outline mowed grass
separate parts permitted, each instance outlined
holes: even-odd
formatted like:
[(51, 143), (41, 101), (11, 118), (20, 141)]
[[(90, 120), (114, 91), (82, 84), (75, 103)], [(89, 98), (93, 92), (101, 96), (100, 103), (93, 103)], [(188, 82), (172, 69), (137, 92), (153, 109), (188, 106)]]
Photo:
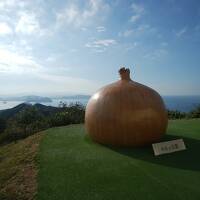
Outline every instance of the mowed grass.
[(54, 128), (47, 130), (46, 134), (42, 140), (38, 156), (39, 160), (38, 189), (37, 199), (40, 200), (86, 200), (132, 200), (136, 199), (155, 200), (159, 199), (176, 200), (189, 200), (200, 199), (200, 120), (175, 120), (169, 122), (168, 133), (163, 140), (170, 140), (178, 138), (183, 138), (187, 147), (187, 150), (157, 157), (154, 157), (152, 147), (150, 146), (143, 148), (113, 148), (94, 143), (87, 137), (84, 129), (84, 125), (73, 125), (64, 127)]

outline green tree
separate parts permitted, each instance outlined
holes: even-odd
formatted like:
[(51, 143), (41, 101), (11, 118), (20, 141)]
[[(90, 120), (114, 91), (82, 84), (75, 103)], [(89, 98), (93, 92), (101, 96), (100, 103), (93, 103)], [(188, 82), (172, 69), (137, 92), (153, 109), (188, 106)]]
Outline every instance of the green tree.
[(40, 121), (40, 122), (44, 120), (44, 118), (42, 114), (40, 114), (40, 112), (34, 107), (29, 107), (31, 108), (27, 108), (18, 114), (17, 119), (17, 121), (19, 125), (23, 130), (25, 134), (29, 134), (27, 133), (33, 132), (33, 130), (28, 129), (28, 126), (37, 122)]
[(189, 116), (189, 118), (200, 118), (200, 105), (199, 105), (188, 114)]
[(6, 120), (5, 120), (2, 118), (0, 118), (0, 133), (1, 133), (5, 130), (6, 126)]

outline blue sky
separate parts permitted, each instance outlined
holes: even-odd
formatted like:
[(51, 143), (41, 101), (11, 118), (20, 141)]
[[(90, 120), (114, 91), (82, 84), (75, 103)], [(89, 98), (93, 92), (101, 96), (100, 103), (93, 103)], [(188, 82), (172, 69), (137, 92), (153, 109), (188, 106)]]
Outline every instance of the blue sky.
[(161, 1), (149, 0), (140, 1), (116, 0), (111, 1), (101, 0), (56, 0), (0, 0), (0, 95), (32, 94), (41, 95), (86, 94), (91, 94), (103, 86), (119, 79), (118, 70), (121, 66), (130, 67), (132, 79), (155, 89), (162, 95), (200, 95), (200, 68), (199, 64), (200, 56), (200, 0), (165, 0)]

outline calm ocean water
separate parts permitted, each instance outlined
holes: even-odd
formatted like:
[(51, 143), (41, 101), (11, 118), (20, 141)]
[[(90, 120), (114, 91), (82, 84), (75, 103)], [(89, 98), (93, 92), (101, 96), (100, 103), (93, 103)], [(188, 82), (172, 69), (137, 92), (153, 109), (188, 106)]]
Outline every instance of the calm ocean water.
[[(193, 109), (198, 105), (200, 105), (200, 96), (163, 96), (163, 99), (167, 108), (171, 110), (178, 110), (183, 112), (187, 112), (192, 110)], [(61, 101), (68, 104), (78, 102), (83, 103), (81, 104), (86, 105), (89, 99), (85, 98), (79, 99), (52, 99), (52, 102), (48, 103), (43, 103), (41, 104), (52, 106), (58, 106), (60, 102)], [(11, 108), (18, 105), (19, 104), (24, 102), (18, 101), (10, 101), (6, 102), (0, 101), (0, 110)]]

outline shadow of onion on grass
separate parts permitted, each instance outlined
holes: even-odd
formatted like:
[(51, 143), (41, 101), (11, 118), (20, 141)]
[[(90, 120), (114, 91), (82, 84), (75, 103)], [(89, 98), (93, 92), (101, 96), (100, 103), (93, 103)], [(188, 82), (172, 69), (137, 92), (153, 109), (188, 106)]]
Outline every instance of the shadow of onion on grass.
[[(163, 137), (162, 141), (168, 141), (182, 138), (184, 141), (186, 146), (186, 150), (158, 156), (154, 156), (153, 150), (151, 145), (142, 147), (127, 148), (121, 147), (115, 147), (107, 145), (101, 145), (109, 149), (125, 156), (129, 156), (131, 158), (137, 159), (156, 164), (171, 167), (188, 170), (191, 170), (200, 171), (200, 140), (195, 139), (186, 137), (178, 136), (168, 134)], [(94, 142), (89, 138), (88, 134), (85, 138), (85, 141), (91, 144)]]

